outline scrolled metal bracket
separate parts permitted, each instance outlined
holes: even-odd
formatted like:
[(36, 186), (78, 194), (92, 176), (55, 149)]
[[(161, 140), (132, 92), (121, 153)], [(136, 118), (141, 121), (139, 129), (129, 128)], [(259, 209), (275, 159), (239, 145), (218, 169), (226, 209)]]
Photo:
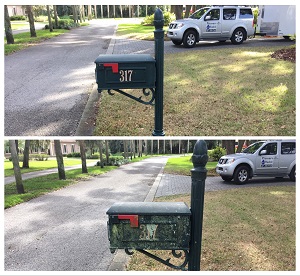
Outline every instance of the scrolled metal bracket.
[(151, 97), (150, 100), (147, 101), (142, 99), (143, 96), (137, 97), (134, 96), (126, 92), (119, 89), (108, 89), (108, 94), (110, 95), (114, 95), (113, 91), (117, 92), (138, 102), (147, 105), (154, 105), (155, 95), (155, 90), (152, 88), (143, 88), (142, 92), (145, 97)]
[[(179, 265), (175, 265), (170, 262), (171, 258), (169, 258), (165, 260), (145, 250), (141, 249), (136, 249), (136, 251), (137, 251), (144, 254), (149, 257), (154, 259), (159, 262), (163, 263), (163, 264), (168, 266), (174, 269), (180, 270), (187, 271), (186, 265), (188, 264), (189, 260), (189, 254), (188, 250), (180, 250), (178, 254), (176, 251), (177, 250), (172, 250), (172, 255), (176, 258), (180, 258), (182, 255), (182, 251), (184, 254), (184, 259), (183, 263)], [(130, 251), (129, 249), (125, 249), (126, 254), (131, 255), (135, 254), (134, 253), (134, 251)]]

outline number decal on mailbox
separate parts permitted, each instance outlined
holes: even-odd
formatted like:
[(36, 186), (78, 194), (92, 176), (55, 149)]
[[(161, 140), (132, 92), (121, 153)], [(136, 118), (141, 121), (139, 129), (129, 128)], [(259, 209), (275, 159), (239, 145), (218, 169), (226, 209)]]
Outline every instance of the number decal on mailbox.
[(120, 82), (131, 82), (132, 80), (132, 76), (133, 70), (121, 70), (119, 71), (120, 75)]
[(140, 240), (157, 240), (156, 236), (156, 232), (158, 225), (154, 224), (148, 224), (144, 225), (142, 224), (141, 223), (140, 228), (142, 231), (142, 232), (140, 236)]

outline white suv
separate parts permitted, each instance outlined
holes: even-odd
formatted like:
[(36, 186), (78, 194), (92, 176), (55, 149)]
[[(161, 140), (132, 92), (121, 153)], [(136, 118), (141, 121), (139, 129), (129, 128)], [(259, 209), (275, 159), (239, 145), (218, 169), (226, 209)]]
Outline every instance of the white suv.
[(222, 43), (229, 39), (234, 44), (240, 44), (250, 36), (254, 35), (253, 13), (251, 7), (237, 6), (212, 6), (210, 7), (205, 7), (198, 10), (187, 19), (177, 20), (170, 23), (167, 33), (167, 37), (170, 38), (175, 45), (179, 45), (183, 43), (184, 46), (190, 48), (195, 46), (196, 42), (203, 40), (218, 40)]
[(292, 181), (295, 181), (296, 161), (296, 140), (272, 140), (268, 141), (260, 141), (253, 144), (248, 147), (241, 153), (227, 155), (220, 158), (215, 171), (226, 181), (231, 181), (233, 178), (236, 184), (244, 184), (251, 178), (254, 176), (280, 177), (289, 176)]

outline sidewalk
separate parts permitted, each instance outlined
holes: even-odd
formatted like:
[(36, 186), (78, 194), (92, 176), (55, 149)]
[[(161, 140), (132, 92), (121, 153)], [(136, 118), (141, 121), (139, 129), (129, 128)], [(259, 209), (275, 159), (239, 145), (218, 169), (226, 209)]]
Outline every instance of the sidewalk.
[[(37, 171), (25, 173), (22, 174), (22, 180), (24, 180), (28, 179), (42, 176), (54, 173), (58, 173), (57, 168), (53, 168), (51, 169)], [(14, 174), (13, 176), (9, 176), (4, 178), (4, 183), (5, 185), (8, 184), (15, 182), (15, 179)], [(81, 164), (78, 165), (70, 166), (65, 167), (65, 170), (70, 170), (74, 169), (81, 168)], [(95, 159), (95, 162), (88, 162), (87, 164), (88, 168), (90, 166), (94, 166), (97, 161)]]

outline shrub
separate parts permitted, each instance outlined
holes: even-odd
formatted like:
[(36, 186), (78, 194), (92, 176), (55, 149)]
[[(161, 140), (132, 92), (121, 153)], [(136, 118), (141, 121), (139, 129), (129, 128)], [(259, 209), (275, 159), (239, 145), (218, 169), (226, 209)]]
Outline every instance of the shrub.
[[(29, 154), (29, 160), (44, 161), (48, 160), (48, 157), (50, 157), (46, 154)], [(22, 162), (23, 162), (24, 156), (23, 154), (19, 154), (18, 157), (19, 157), (19, 161)], [(9, 160), (12, 161), (12, 157), (10, 155)]]
[[(52, 24), (54, 29), (68, 29), (68, 30), (72, 28), (73, 27), (77, 27), (81, 24), (77, 23), (76, 23), (71, 19), (60, 19), (58, 20), (58, 24), (56, 27), (55, 22), (56, 21), (52, 20)], [(49, 24), (45, 25), (45, 29), (49, 29), (49, 25), (47, 25)]]
[(35, 20), (34, 18), (35, 22), (48, 22), (48, 16), (37, 16), (36, 18), (35, 16)]
[(15, 21), (26, 20), (26, 16), (22, 15), (13, 15), (15, 16), (11, 16), (10, 19), (11, 21)]
[[(164, 25), (167, 26), (174, 20), (176, 19), (175, 14), (169, 12), (165, 12), (163, 13), (164, 19)], [(151, 15), (146, 17), (145, 17), (141, 23), (142, 25), (149, 26), (154, 26), (153, 22), (154, 20), (154, 14)]]
[[(109, 156), (109, 160), (107, 165), (106, 160), (106, 158), (104, 154), (103, 156), (103, 165), (110, 166), (118, 166), (129, 163), (129, 160), (124, 158), (123, 156)], [(96, 165), (99, 166), (100, 166), (100, 160), (98, 160)]]
[(81, 156), (80, 152), (72, 152), (74, 153), (70, 153), (65, 156), (69, 158), (74, 157), (81, 157)]
[(211, 161), (218, 161), (222, 156), (226, 154), (226, 150), (225, 149), (220, 147), (216, 147), (216, 148), (208, 152), (209, 158), (213, 160)]

